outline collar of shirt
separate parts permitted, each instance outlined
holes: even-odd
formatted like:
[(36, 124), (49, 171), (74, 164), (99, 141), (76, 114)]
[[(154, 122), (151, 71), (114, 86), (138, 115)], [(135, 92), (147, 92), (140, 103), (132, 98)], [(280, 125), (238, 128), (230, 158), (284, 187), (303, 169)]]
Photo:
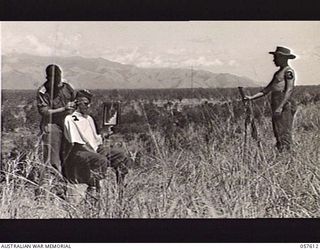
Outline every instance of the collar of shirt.
[(74, 115), (76, 115), (78, 117), (85, 118), (85, 119), (89, 117), (89, 115), (85, 116), (81, 113), (79, 111), (75, 111), (71, 114)]

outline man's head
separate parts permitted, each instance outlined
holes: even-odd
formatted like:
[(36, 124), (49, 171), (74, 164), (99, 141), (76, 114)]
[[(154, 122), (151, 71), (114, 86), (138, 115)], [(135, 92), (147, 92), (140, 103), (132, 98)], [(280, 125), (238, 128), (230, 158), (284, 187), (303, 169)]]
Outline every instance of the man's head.
[(76, 95), (76, 104), (77, 102), (78, 111), (84, 115), (88, 115), (89, 108), (91, 103), (92, 96), (93, 96), (89, 90), (79, 90)]
[(56, 86), (57, 86), (61, 83), (62, 79), (62, 72), (61, 68), (57, 65), (53, 64), (51, 64), (46, 67), (46, 77), (49, 82), (53, 82), (55, 87)]
[(296, 56), (292, 54), (291, 53), (290, 49), (283, 47), (278, 46), (274, 52), (269, 52), (269, 54), (273, 54), (274, 58), (273, 60), (276, 66), (284, 66), (288, 65), (288, 60), (290, 59), (294, 59)]

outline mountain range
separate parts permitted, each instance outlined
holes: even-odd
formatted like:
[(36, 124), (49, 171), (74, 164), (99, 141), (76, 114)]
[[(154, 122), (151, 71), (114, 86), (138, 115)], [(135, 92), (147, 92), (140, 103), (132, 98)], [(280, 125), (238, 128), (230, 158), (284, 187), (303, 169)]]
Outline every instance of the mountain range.
[(34, 89), (40, 86), (45, 80), (45, 68), (48, 64), (55, 63), (60, 65), (63, 70), (63, 78), (75, 88), (100, 89), (135, 89), (158, 88), (212, 88), (235, 87), (239, 86), (248, 87), (254, 87), (260, 85), (249, 78), (226, 73), (214, 73), (202, 70), (193, 70), (186, 68), (143, 68), (132, 65), (113, 62), (103, 58), (86, 58), (78, 56), (66, 57), (49, 57), (24, 54), (8, 54), (2, 56), (2, 67), (1, 71), (2, 81), (2, 89)]

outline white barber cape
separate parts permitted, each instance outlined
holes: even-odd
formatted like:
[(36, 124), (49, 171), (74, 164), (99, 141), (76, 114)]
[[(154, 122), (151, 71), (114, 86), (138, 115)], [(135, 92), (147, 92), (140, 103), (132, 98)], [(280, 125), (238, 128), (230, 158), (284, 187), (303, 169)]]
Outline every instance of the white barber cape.
[(66, 116), (64, 123), (64, 133), (67, 140), (72, 144), (77, 143), (89, 146), (96, 151), (97, 151), (98, 146), (102, 144), (102, 136), (97, 134), (95, 125), (93, 120), (91, 116), (84, 117), (83, 114), (80, 113), (76, 111), (71, 114)]

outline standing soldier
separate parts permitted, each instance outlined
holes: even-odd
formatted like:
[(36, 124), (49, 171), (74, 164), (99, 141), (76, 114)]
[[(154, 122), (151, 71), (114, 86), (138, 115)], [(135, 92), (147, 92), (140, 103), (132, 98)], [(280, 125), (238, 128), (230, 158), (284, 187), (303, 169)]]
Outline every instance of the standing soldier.
[(288, 48), (282, 47), (277, 47), (275, 52), (268, 52), (274, 55), (274, 62), (276, 66), (280, 68), (274, 75), (271, 81), (263, 90), (252, 96), (247, 96), (243, 99), (248, 100), (254, 100), (259, 98), (271, 92), (271, 99), (272, 119), (273, 129), (276, 140), (276, 146), (280, 153), (285, 149), (290, 150), (292, 142), (292, 132), (293, 118), (296, 110), (293, 102), (291, 98), (294, 87), (295, 77), (295, 72), (288, 64), (288, 59), (294, 59), (296, 56), (292, 54)]
[(63, 137), (64, 117), (68, 114), (68, 110), (74, 106), (73, 100), (75, 99), (75, 90), (67, 83), (62, 81), (62, 69), (57, 65), (52, 64), (47, 66), (46, 71), (46, 82), (37, 90), (37, 102), (38, 110), (42, 118), (41, 120), (40, 127), (42, 134), (44, 161), (46, 164), (50, 164), (62, 174), (61, 164), (62, 166), (62, 148), (64, 136)]

